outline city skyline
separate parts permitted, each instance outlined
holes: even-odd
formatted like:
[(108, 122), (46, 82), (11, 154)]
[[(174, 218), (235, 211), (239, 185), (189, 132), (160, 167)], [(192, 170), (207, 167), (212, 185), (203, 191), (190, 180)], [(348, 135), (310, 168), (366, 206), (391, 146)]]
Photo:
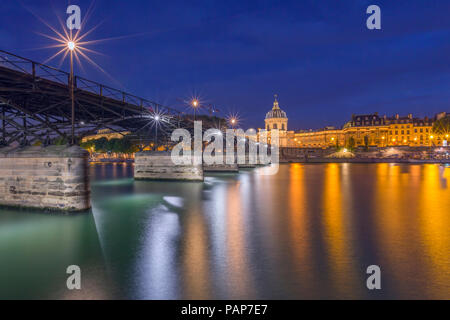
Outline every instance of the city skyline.
[[(317, 129), (330, 125), (338, 127), (347, 120), (352, 113), (361, 114), (377, 112), (388, 115), (412, 113), (420, 117), (448, 110), (449, 93), (446, 89), (449, 80), (447, 58), (450, 49), (448, 45), (449, 23), (444, 17), (449, 5), (440, 0), (429, 3), (413, 1), (404, 4), (381, 1), (379, 5), (383, 7), (383, 30), (371, 31), (365, 27), (365, 1), (356, 5), (347, 1), (321, 4), (290, 2), (279, 5), (269, 2), (234, 2), (192, 5), (181, 3), (174, 9), (160, 8), (154, 4), (118, 3), (111, 7), (104, 1), (96, 1), (94, 10), (88, 22), (88, 29), (104, 21), (91, 35), (90, 39), (125, 37), (96, 45), (94, 49), (106, 55), (93, 57), (115, 80), (109, 78), (91, 68), (86, 72), (77, 67), (76, 74), (119, 88), (119, 81), (128, 92), (171, 106), (181, 107), (179, 100), (197, 94), (207, 103), (215, 104), (223, 113), (240, 112), (243, 127), (261, 127), (264, 119), (263, 110), (270, 109), (273, 94), (279, 93), (280, 105), (290, 116), (290, 128)], [(30, 10), (54, 27), (60, 26), (56, 14), (64, 19), (65, 3), (47, 1), (54, 6), (54, 12), (29, 1), (6, 1), (2, 7), (7, 13), (1, 29), (3, 49), (39, 61), (44, 61), (55, 52), (51, 50), (29, 50), (49, 45), (49, 40), (34, 33), (50, 31)], [(92, 1), (72, 1), (86, 11)], [(68, 71), (68, 66), (64, 63), (61, 68)], [(13, 21), (23, 21), (18, 27)], [(58, 61), (52, 61), (50, 65), (58, 65)]]

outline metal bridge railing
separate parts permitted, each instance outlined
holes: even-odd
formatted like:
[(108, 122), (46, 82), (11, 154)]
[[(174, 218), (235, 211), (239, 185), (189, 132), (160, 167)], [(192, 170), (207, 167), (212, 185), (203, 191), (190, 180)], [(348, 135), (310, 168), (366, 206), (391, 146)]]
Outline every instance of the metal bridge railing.
[[(143, 112), (149, 111), (153, 113), (157, 111), (162, 112), (169, 113), (173, 115), (182, 115), (179, 111), (131, 94), (101, 84), (78, 76), (74, 76), (74, 82), (75, 90), (81, 90), (96, 94), (102, 97), (113, 99), (120, 102), (142, 108)], [(34, 78), (40, 78), (55, 82), (64, 85), (69, 85), (70, 73), (30, 60), (2, 50), (0, 50), (0, 66), (20, 72), (31, 76)]]

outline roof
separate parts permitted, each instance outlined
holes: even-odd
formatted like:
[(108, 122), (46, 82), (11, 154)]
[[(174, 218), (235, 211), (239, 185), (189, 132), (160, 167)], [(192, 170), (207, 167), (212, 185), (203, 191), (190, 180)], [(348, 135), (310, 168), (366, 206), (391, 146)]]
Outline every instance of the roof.
[(266, 115), (266, 119), (277, 118), (287, 118), (287, 117), (286, 113), (282, 110), (280, 109), (279, 104), (277, 100), (277, 95), (275, 95), (275, 99), (272, 110), (268, 111)]

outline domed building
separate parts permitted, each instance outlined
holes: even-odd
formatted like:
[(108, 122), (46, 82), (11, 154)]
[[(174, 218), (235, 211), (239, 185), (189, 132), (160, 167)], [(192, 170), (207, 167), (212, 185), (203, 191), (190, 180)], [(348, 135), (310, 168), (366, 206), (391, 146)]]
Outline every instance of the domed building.
[(279, 96), (275, 95), (275, 100), (273, 104), (273, 109), (268, 112), (267, 113), (265, 119), (265, 129), (268, 130), (277, 129), (281, 131), (287, 131), (287, 127), (288, 119), (286, 113), (282, 110), (280, 109), (279, 104), (277, 99), (278, 97)]
[(294, 131), (288, 131), (288, 119), (286, 114), (279, 106), (278, 99), (278, 95), (275, 95), (275, 98), (272, 109), (266, 113), (265, 122), (265, 128), (268, 132), (268, 142), (270, 143), (271, 138), (271, 134), (270, 130), (277, 129), (279, 134), (279, 147), (287, 147), (294, 146)]

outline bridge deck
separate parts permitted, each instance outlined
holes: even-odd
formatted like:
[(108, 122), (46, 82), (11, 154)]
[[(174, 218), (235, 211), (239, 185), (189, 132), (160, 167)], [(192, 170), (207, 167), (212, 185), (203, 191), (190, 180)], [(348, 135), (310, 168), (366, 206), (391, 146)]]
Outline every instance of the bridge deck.
[[(29, 141), (42, 140), (44, 135), (68, 137), (71, 121), (71, 105), (69, 81), (70, 76), (68, 73), (0, 50), (0, 99), (2, 127), (2, 137), (7, 143), (28, 137)], [(168, 121), (161, 125), (171, 127), (183, 125), (179, 122), (187, 119), (179, 111), (80, 77), (74, 76), (75, 128), (79, 137), (91, 134), (102, 128), (108, 128), (115, 131), (125, 130), (136, 133), (149, 131), (144, 129), (149, 127), (149, 122), (156, 113), (163, 114)]]

